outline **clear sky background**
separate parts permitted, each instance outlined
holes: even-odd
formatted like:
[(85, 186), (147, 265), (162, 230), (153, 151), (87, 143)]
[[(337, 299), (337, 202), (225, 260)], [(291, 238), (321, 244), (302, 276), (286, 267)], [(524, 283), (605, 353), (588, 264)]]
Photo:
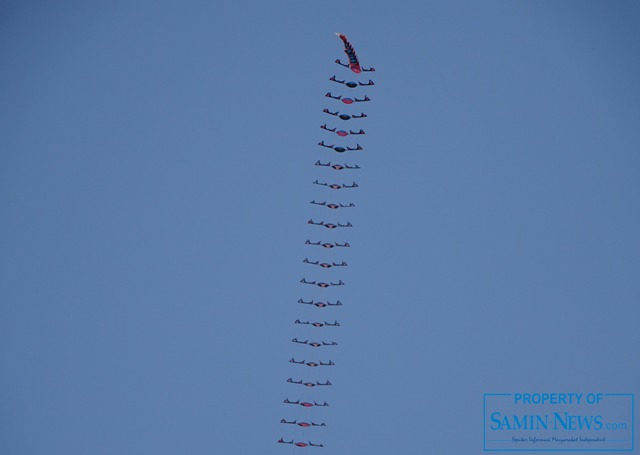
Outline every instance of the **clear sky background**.
[[(282, 399), (296, 399), (296, 386), (284, 383), (296, 366), (289, 365), (296, 318), (339, 320), (331, 373), (320, 372), (336, 384), (324, 394), (331, 405), (321, 417), (329, 426), (307, 436), (331, 454), (481, 454), (483, 393), (527, 391), (592, 391), (635, 393), (640, 383), (640, 211), (640, 5), (630, 1), (436, 1), (169, 1), (0, 1), (0, 453), (13, 455), (276, 454), (298, 449), (275, 442), (291, 433), (279, 420), (293, 416)], [(323, 277), (301, 261), (315, 258), (303, 241), (321, 236), (305, 221), (325, 213), (308, 203), (330, 191), (310, 183), (317, 178), (357, 184), (348, 237), (347, 270), (329, 277), (344, 277), (347, 287), (326, 292), (346, 303), (339, 309), (298, 308), (296, 299), (310, 296), (298, 279)], [(336, 31), (348, 34), (364, 66), (375, 66), (375, 86), (365, 92), (374, 100), (363, 105), (366, 151), (345, 158), (315, 144), (335, 138), (317, 127), (328, 121), (326, 91), (347, 92), (327, 78), (352, 76), (332, 62), (344, 56)], [(363, 169), (337, 177), (312, 165), (318, 159), (359, 164)]]

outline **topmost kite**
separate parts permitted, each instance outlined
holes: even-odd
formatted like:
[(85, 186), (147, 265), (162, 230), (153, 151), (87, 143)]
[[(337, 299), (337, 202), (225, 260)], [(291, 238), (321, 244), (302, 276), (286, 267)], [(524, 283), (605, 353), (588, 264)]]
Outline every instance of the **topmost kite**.
[(362, 72), (375, 71), (374, 67), (368, 68), (364, 68), (360, 66), (357, 56), (353, 47), (345, 35), (339, 33), (335, 33), (343, 42), (345, 47), (344, 51), (349, 59), (348, 65), (343, 63), (338, 58), (335, 62), (339, 64), (352, 70), (353, 72), (358, 74)]

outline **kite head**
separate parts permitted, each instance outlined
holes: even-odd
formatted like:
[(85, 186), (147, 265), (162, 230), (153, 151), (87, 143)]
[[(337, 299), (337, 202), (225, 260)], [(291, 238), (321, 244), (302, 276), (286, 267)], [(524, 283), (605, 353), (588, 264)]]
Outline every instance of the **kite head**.
[(348, 67), (355, 73), (359, 75), (362, 71), (357, 57), (353, 47), (344, 34), (338, 33), (334, 34), (339, 37), (343, 42), (345, 48), (344, 50), (347, 55), (349, 59)]

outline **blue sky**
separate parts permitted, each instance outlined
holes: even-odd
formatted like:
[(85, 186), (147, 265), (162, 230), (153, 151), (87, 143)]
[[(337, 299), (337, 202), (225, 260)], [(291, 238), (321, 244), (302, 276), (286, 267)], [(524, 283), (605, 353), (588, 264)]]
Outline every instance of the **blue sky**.
[[(633, 394), (638, 388), (640, 269), (639, 160), (640, 138), (640, 7), (632, 2), (464, 2), (250, 2), (167, 1), (91, 2), (6, 1), (0, 4), (0, 338), (0, 452), (11, 454), (274, 454), (298, 449), (275, 443), (290, 433), (278, 421), (292, 414), (281, 401), (296, 394), (285, 380), (297, 370), (289, 363), (295, 318), (339, 320), (336, 348), (324, 428), (303, 436), (326, 444), (325, 453), (482, 453), (483, 393), (530, 391), (592, 391)], [(344, 289), (329, 289), (326, 297), (346, 303), (336, 311), (299, 308), (295, 300), (308, 295), (298, 279), (313, 275), (302, 259), (312, 256), (303, 241), (316, 235), (306, 221), (320, 213), (309, 201), (327, 195), (311, 181), (332, 176), (312, 166), (317, 159), (359, 163), (354, 201)], [(363, 122), (365, 152), (343, 158), (315, 145), (332, 137), (317, 127), (327, 121), (325, 92), (341, 90), (328, 77), (353, 77), (332, 62), (345, 56), (334, 31), (347, 33), (364, 65), (376, 67)]]

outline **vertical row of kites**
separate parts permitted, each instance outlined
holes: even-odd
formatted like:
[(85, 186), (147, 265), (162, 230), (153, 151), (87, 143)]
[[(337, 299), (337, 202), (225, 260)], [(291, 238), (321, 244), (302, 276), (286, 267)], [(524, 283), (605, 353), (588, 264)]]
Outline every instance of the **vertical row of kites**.
[[(310, 319), (304, 318), (294, 320), (296, 332), (292, 342), (295, 352), (289, 362), (296, 370), (296, 376), (286, 380), (291, 386), (290, 396), (285, 399), (287, 417), (281, 420), (290, 436), (280, 438), (277, 442), (300, 447), (324, 447), (322, 431), (328, 424), (323, 419), (322, 410), (330, 404), (326, 395), (332, 384), (325, 372), (336, 366), (331, 359), (331, 351), (338, 346), (334, 332), (341, 325), (333, 314), (323, 318), (316, 316), (316, 310), (334, 312), (344, 304), (338, 298), (320, 298), (304, 296), (298, 300), (312, 315)], [(348, 212), (355, 207), (355, 203), (335, 196), (344, 195), (359, 186), (348, 174), (358, 172), (362, 168), (356, 163), (350, 161), (348, 155), (346, 160), (318, 159), (315, 164), (324, 177), (316, 179), (313, 184), (325, 187), (326, 195), (318, 200), (312, 200), (314, 214), (308, 221), (310, 236), (305, 243), (309, 250), (309, 256), (304, 259), (305, 275), (300, 281), (307, 293), (315, 288), (318, 294), (329, 294), (345, 284), (344, 280), (327, 278), (330, 269), (343, 270), (348, 265), (339, 254), (351, 245), (342, 235), (354, 226), (348, 220)], [(322, 111), (333, 118), (321, 126), (325, 133), (338, 135), (338, 140), (322, 139), (318, 144), (322, 149), (340, 154), (360, 153), (364, 149), (359, 142), (348, 137), (364, 135), (365, 131), (357, 125), (353, 127), (343, 126), (362, 121), (367, 115), (363, 112), (352, 112), (353, 108), (371, 100), (366, 94), (358, 94), (351, 97), (342, 93), (343, 89), (363, 90), (373, 85), (373, 81), (353, 81), (333, 75), (329, 81), (341, 85), (339, 89), (326, 93), (327, 102), (332, 104)], [(337, 59), (336, 63), (357, 74), (376, 70), (361, 67), (353, 47), (344, 34), (335, 33), (343, 42), (348, 61), (344, 63)], [(334, 184), (334, 176), (345, 177)], [(322, 254), (331, 259), (321, 259)], [(342, 183), (346, 180), (354, 183)], [(307, 278), (307, 273), (314, 278)]]

